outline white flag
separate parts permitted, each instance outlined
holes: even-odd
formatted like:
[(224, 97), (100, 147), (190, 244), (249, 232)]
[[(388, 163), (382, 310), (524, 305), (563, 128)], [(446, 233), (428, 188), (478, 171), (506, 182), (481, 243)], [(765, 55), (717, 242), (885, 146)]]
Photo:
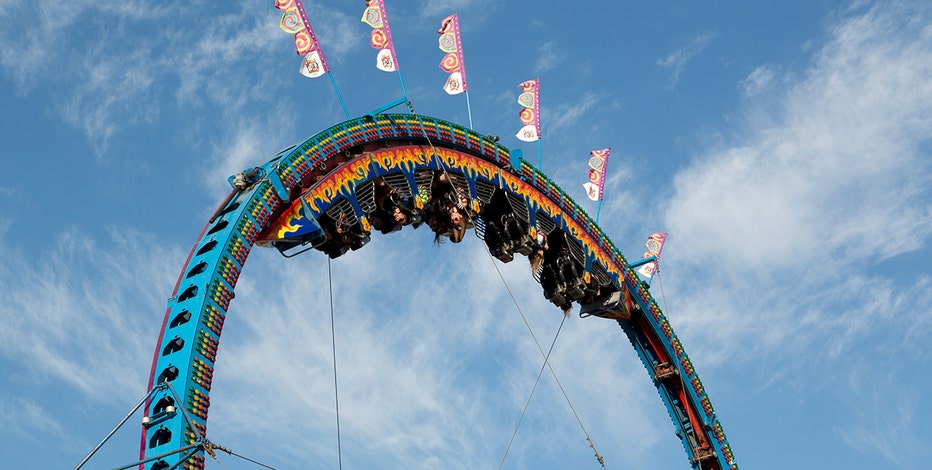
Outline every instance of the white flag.
[(304, 59), (300, 68), (300, 73), (305, 76), (311, 78), (316, 78), (322, 76), (325, 72), (320, 59), (319, 53), (315, 50), (305, 55)]
[(463, 93), (464, 91), (463, 87), (462, 74), (458, 71), (450, 74), (448, 79), (443, 87), (443, 88), (449, 95), (453, 95)]
[(521, 140), (527, 142), (533, 142), (539, 139), (539, 137), (536, 130), (536, 126), (533, 124), (528, 124), (521, 128), (517, 134), (516, 133), (516, 137)]
[(583, 186), (585, 188), (587, 195), (591, 200), (596, 201), (600, 201), (602, 198), (601, 194), (601, 190), (599, 186), (590, 182), (586, 182)]
[(377, 60), (376, 67), (382, 71), (391, 72), (396, 71), (397, 69), (390, 49), (385, 48), (380, 50), (377, 56)]

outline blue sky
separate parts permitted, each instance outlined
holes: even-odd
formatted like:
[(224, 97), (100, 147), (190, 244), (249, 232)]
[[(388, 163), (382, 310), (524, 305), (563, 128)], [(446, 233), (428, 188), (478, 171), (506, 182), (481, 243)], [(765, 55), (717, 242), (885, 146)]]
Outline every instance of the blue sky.
[[(405, 85), (418, 113), (467, 124), (465, 100), (445, 95), (436, 31), (443, 17), (459, 12), (475, 128), (534, 158), (537, 146), (516, 140), (518, 82), (541, 79), (543, 170), (593, 214), (582, 188), (589, 149), (613, 147), (600, 224), (629, 259), (639, 257), (649, 232), (670, 233), (653, 290), (699, 371), (742, 468), (925, 468), (932, 455), (930, 353), (932, 341), (932, 6), (923, 1), (672, 2), (500, 2), (489, 0), (391, 1), (387, 6)], [(226, 178), (344, 119), (330, 83), (301, 77), (290, 37), (278, 29), (279, 13), (269, 1), (190, 2), (0, 0), (0, 371), (0, 453), (4, 468), (72, 468), (144, 394), (165, 302), (193, 241), (228, 189)], [(434, 247), (429, 231), (408, 229), (333, 261), (343, 463), (346, 468), (496, 468), (540, 367), (540, 356), (479, 239)], [(211, 400), (210, 439), (276, 468), (337, 468), (326, 256), (315, 251), (287, 261), (272, 250), (254, 250), (246, 265), (224, 329)], [(667, 413), (630, 345), (613, 322), (568, 318), (550, 360), (608, 468), (690, 468)], [(351, 114), (361, 114), (401, 96), (397, 75), (377, 71), (360, 1), (304, 2)], [(599, 468), (552, 377), (544, 376), (503, 468)], [(546, 302), (520, 259), (499, 267), (541, 342), (549, 344), (561, 320), (560, 310)], [(91, 462), (90, 468), (109, 468), (135, 460), (138, 447), (138, 416)], [(258, 468), (222, 455), (223, 469)]]

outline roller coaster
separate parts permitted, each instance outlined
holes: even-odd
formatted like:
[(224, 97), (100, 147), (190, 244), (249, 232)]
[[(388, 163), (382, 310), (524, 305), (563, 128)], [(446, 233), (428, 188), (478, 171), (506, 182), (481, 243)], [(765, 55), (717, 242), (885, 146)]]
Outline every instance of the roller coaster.
[(166, 309), (151, 368), (148, 394), (140, 404), (144, 409), (139, 468), (147, 470), (204, 469), (206, 456), (214, 453), (206, 434), (212, 379), (221, 334), (238, 279), (253, 247), (274, 248), (289, 257), (314, 248), (334, 258), (367, 245), (373, 232), (387, 234), (424, 224), (439, 238), (459, 242), (466, 231), (474, 230), (495, 258), (508, 263), (517, 255), (527, 256), (546, 299), (567, 312), (577, 305), (581, 317), (598, 317), (618, 325), (639, 356), (668, 411), (692, 468), (737, 470), (735, 458), (701, 380), (671, 325), (634, 269), (639, 262), (629, 263), (592, 219), (548, 177), (492, 137), (444, 120), (413, 114), (372, 114), (340, 123), (282, 151), (263, 164), (229, 177), (232, 190), (207, 222), (185, 262)]

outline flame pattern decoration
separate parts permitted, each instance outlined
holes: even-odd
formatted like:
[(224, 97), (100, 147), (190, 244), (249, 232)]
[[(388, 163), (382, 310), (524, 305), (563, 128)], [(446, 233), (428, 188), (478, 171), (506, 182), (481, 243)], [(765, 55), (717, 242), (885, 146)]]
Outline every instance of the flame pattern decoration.
[[(429, 149), (412, 146), (380, 150), (362, 156), (354, 161), (348, 163), (319, 182), (314, 190), (303, 196), (306, 203), (312, 210), (320, 212), (322, 208), (329, 206), (334, 200), (352, 192), (358, 184), (377, 175), (372, 166), (385, 170), (402, 167), (410, 170), (430, 164), (431, 158), (440, 158), (445, 168), (485, 179), (496, 184), (500, 183), (514, 193), (523, 196), (530, 202), (532, 210), (540, 212), (556, 220), (558, 224), (561, 218), (568, 234), (580, 241), (584, 252), (604, 266), (609, 274), (624, 278), (625, 273), (616, 269), (609, 252), (601, 248), (590, 232), (577, 221), (571, 218), (564, 217), (565, 211), (560, 205), (549, 199), (518, 175), (500, 172), (498, 167), (482, 159), (444, 148), (436, 148), (436, 157), (431, 157)], [(272, 225), (268, 233), (275, 233), (280, 240), (301, 233), (307, 227), (313, 226), (305, 217), (302, 210), (285, 211)], [(264, 241), (270, 241), (270, 237), (266, 236)]]

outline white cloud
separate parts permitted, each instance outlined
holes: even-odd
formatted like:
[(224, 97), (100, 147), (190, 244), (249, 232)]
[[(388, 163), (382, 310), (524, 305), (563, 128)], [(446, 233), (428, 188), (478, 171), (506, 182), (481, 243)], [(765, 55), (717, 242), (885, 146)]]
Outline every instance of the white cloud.
[(224, 127), (228, 133), (212, 139), (209, 158), (205, 163), (209, 166), (204, 170), (212, 190), (217, 194), (225, 194), (231, 190), (227, 177), (262, 163), (262, 157), (271, 158), (281, 145), (293, 128), (293, 122), (283, 109), (280, 113), (240, 116), (232, 116), (228, 125)]
[(745, 96), (751, 97), (761, 93), (771, 86), (776, 74), (773, 66), (767, 65), (763, 65), (753, 70), (740, 84)]
[(53, 439), (61, 439), (66, 438), (65, 429), (58, 420), (40, 405), (30, 400), (18, 397), (10, 397), (5, 394), (9, 392), (5, 390), (0, 393), (0, 435), (8, 436), (13, 435), (21, 436), (38, 448)]
[[(64, 120), (84, 132), (99, 158), (104, 158), (112, 139), (129, 126), (154, 122), (163, 106), (172, 104), (158, 101), (161, 88), (178, 82), (177, 98), (180, 106), (190, 109), (206, 102), (222, 114), (233, 116), (245, 105), (254, 101), (272, 101), (276, 91), (274, 87), (258, 87), (255, 83), (275, 83), (273, 67), (254, 67), (265, 75), (258, 78), (244, 73), (243, 63), (271, 62), (275, 59), (267, 53), (274, 45), (287, 42), (287, 36), (267, 19), (275, 10), (256, 4), (243, 4), (242, 9), (229, 13), (218, 12), (200, 28), (189, 28), (191, 20), (182, 7), (154, 7), (122, 2), (106, 5), (95, 2), (67, 2), (67, 6), (40, 2), (37, 15), (33, 6), (10, 11), (8, 21), (20, 16), (25, 19), (7, 34), (0, 33), (0, 64), (13, 76), (18, 94), (28, 94), (39, 84), (53, 83), (67, 90), (68, 98), (54, 104)], [(68, 36), (81, 33), (94, 35), (88, 47), (75, 51)], [(158, 34), (149, 35), (144, 43), (138, 40), (137, 29), (159, 27)], [(93, 30), (86, 25), (108, 24)]]
[(706, 48), (715, 36), (710, 32), (703, 32), (677, 50), (666, 57), (656, 61), (656, 65), (666, 68), (671, 70), (671, 77), (666, 89), (671, 89), (675, 88), (679, 81), (680, 76), (687, 64)]
[(364, 8), (358, 9), (359, 17), (347, 13), (336, 8), (326, 8), (319, 2), (315, 2), (311, 8), (315, 13), (315, 17), (309, 18), (329, 62), (338, 63), (348, 56), (351, 50), (364, 44), (368, 45), (368, 36), (359, 33), (360, 19)]
[[(88, 57), (80, 64), (75, 64), (78, 68), (75, 75), (85, 78), (85, 82), (77, 85), (69, 100), (58, 103), (63, 118), (77, 128), (82, 129), (100, 159), (106, 151), (110, 140), (119, 129), (131, 124), (152, 123), (159, 115), (159, 101), (155, 99), (153, 70), (146, 65), (150, 58), (148, 50), (139, 50), (132, 53), (117, 62), (99, 57)], [(139, 102), (145, 102), (146, 106), (139, 106)]]
[(713, 259), (731, 266), (772, 269), (797, 266), (800, 260), (822, 260), (812, 267), (824, 266), (825, 254), (848, 261), (892, 256), (918, 247), (932, 229), (932, 213), (921, 201), (930, 178), (928, 159), (919, 153), (932, 135), (928, 109), (932, 109), (932, 88), (925, 72), (932, 55), (930, 41), (912, 41), (907, 31), (897, 35), (888, 19), (869, 16), (849, 21), (835, 32), (835, 40), (824, 49), (806, 78), (788, 92), (782, 114), (774, 128), (751, 130), (747, 144), (706, 156), (676, 177), (676, 193), (667, 212), (671, 230), (690, 244), (695, 259)]
[[(198, 102), (207, 97), (210, 103), (221, 106), (225, 110), (233, 111), (240, 108), (247, 101), (255, 98), (257, 93), (266, 96), (274, 95), (275, 87), (256, 87), (256, 77), (241, 75), (239, 71), (245, 71), (244, 63), (271, 62), (271, 58), (267, 51), (274, 47), (286, 44), (289, 39), (275, 24), (268, 21), (269, 15), (275, 12), (256, 4), (237, 11), (217, 16), (195, 35), (183, 34), (170, 42), (171, 50), (159, 58), (162, 66), (167, 72), (180, 78), (181, 82), (177, 97), (179, 103)], [(258, 79), (258, 83), (275, 83), (275, 79), (270, 71)]]
[(439, 25), (440, 18), (441, 19), (454, 13), (460, 13), (481, 8), (485, 2), (480, 0), (443, 0), (441, 1), (432, 0), (428, 1), (424, 1), (419, 9), (421, 12), (421, 18), (435, 18)]
[(561, 103), (553, 107), (551, 112), (546, 107), (542, 108), (542, 126), (547, 126), (542, 129), (542, 134), (547, 135), (564, 135), (569, 129), (573, 129), (583, 117), (588, 114), (601, 103), (604, 97), (594, 93), (587, 93), (572, 103)]
[[(168, 250), (151, 250), (152, 240), (133, 232), (111, 233), (105, 248), (78, 232), (60, 235), (51, 247), (33, 263), (10, 247), (2, 247), (4, 262), (0, 269), (0, 320), (5, 326), (0, 332), (0, 354), (30, 367), (7, 375), (4, 380), (19, 381), (51, 380), (62, 383), (96, 400), (124, 398), (128, 403), (137, 397), (144, 378), (129, 371), (144, 370), (150, 360), (149, 341), (140, 342), (151, 328), (143, 318), (154, 319), (165, 301), (158, 292), (166, 292), (172, 269), (165, 259), (180, 259), (181, 254)], [(99, 387), (102, 382), (110, 385), (105, 388)], [(163, 285), (162, 291), (151, 287)]]
[(569, 57), (569, 56), (566, 52), (559, 49), (557, 43), (553, 41), (548, 41), (539, 47), (536, 56), (539, 58), (534, 66), (535, 73), (545, 73), (557, 67)]
[(854, 393), (843, 398), (854, 412), (850, 417), (854, 422), (845, 419), (833, 431), (854, 450), (863, 455), (880, 454), (887, 460), (902, 468), (911, 468), (913, 462), (929, 451), (930, 447), (917, 428), (923, 424), (917, 422), (916, 410), (920, 407), (920, 394), (916, 391), (900, 387), (899, 378), (893, 374), (912, 374), (912, 371), (904, 371), (895, 364), (886, 364), (887, 370), (881, 373), (859, 367), (850, 384)]
[[(827, 44), (816, 53), (811, 68), (786, 90), (779, 110), (763, 127), (756, 108), (749, 109), (750, 124), (741, 143), (699, 156), (676, 176), (665, 216), (671, 238), (665, 251), (667, 290), (675, 301), (670, 318), (687, 348), (707, 367), (753, 367), (752, 389), (760, 393), (773, 386), (810, 391), (843, 384), (839, 393), (862, 393), (847, 382), (851, 376), (882, 372), (888, 367), (872, 360), (860, 371), (856, 366), (867, 344), (883, 349), (882, 357), (915, 357), (915, 345), (930, 341), (927, 308), (931, 296), (927, 266), (917, 280), (875, 267), (880, 261), (924, 247), (932, 234), (932, 208), (928, 206), (932, 129), (932, 83), (928, 80), (932, 55), (932, 29), (928, 25), (928, 8), (894, 4), (881, 4), (832, 28)], [(889, 380), (903, 387), (897, 400), (862, 409), (863, 399), (847, 405), (858, 412), (855, 424), (842, 437), (848, 444), (907, 468), (925, 452), (912, 450), (908, 435), (919, 427), (907, 418), (911, 401), (923, 384), (903, 384), (913, 372), (895, 370)], [(865, 448), (864, 441), (870, 436), (889, 433), (890, 437)], [(885, 389), (865, 394), (883, 395)]]

